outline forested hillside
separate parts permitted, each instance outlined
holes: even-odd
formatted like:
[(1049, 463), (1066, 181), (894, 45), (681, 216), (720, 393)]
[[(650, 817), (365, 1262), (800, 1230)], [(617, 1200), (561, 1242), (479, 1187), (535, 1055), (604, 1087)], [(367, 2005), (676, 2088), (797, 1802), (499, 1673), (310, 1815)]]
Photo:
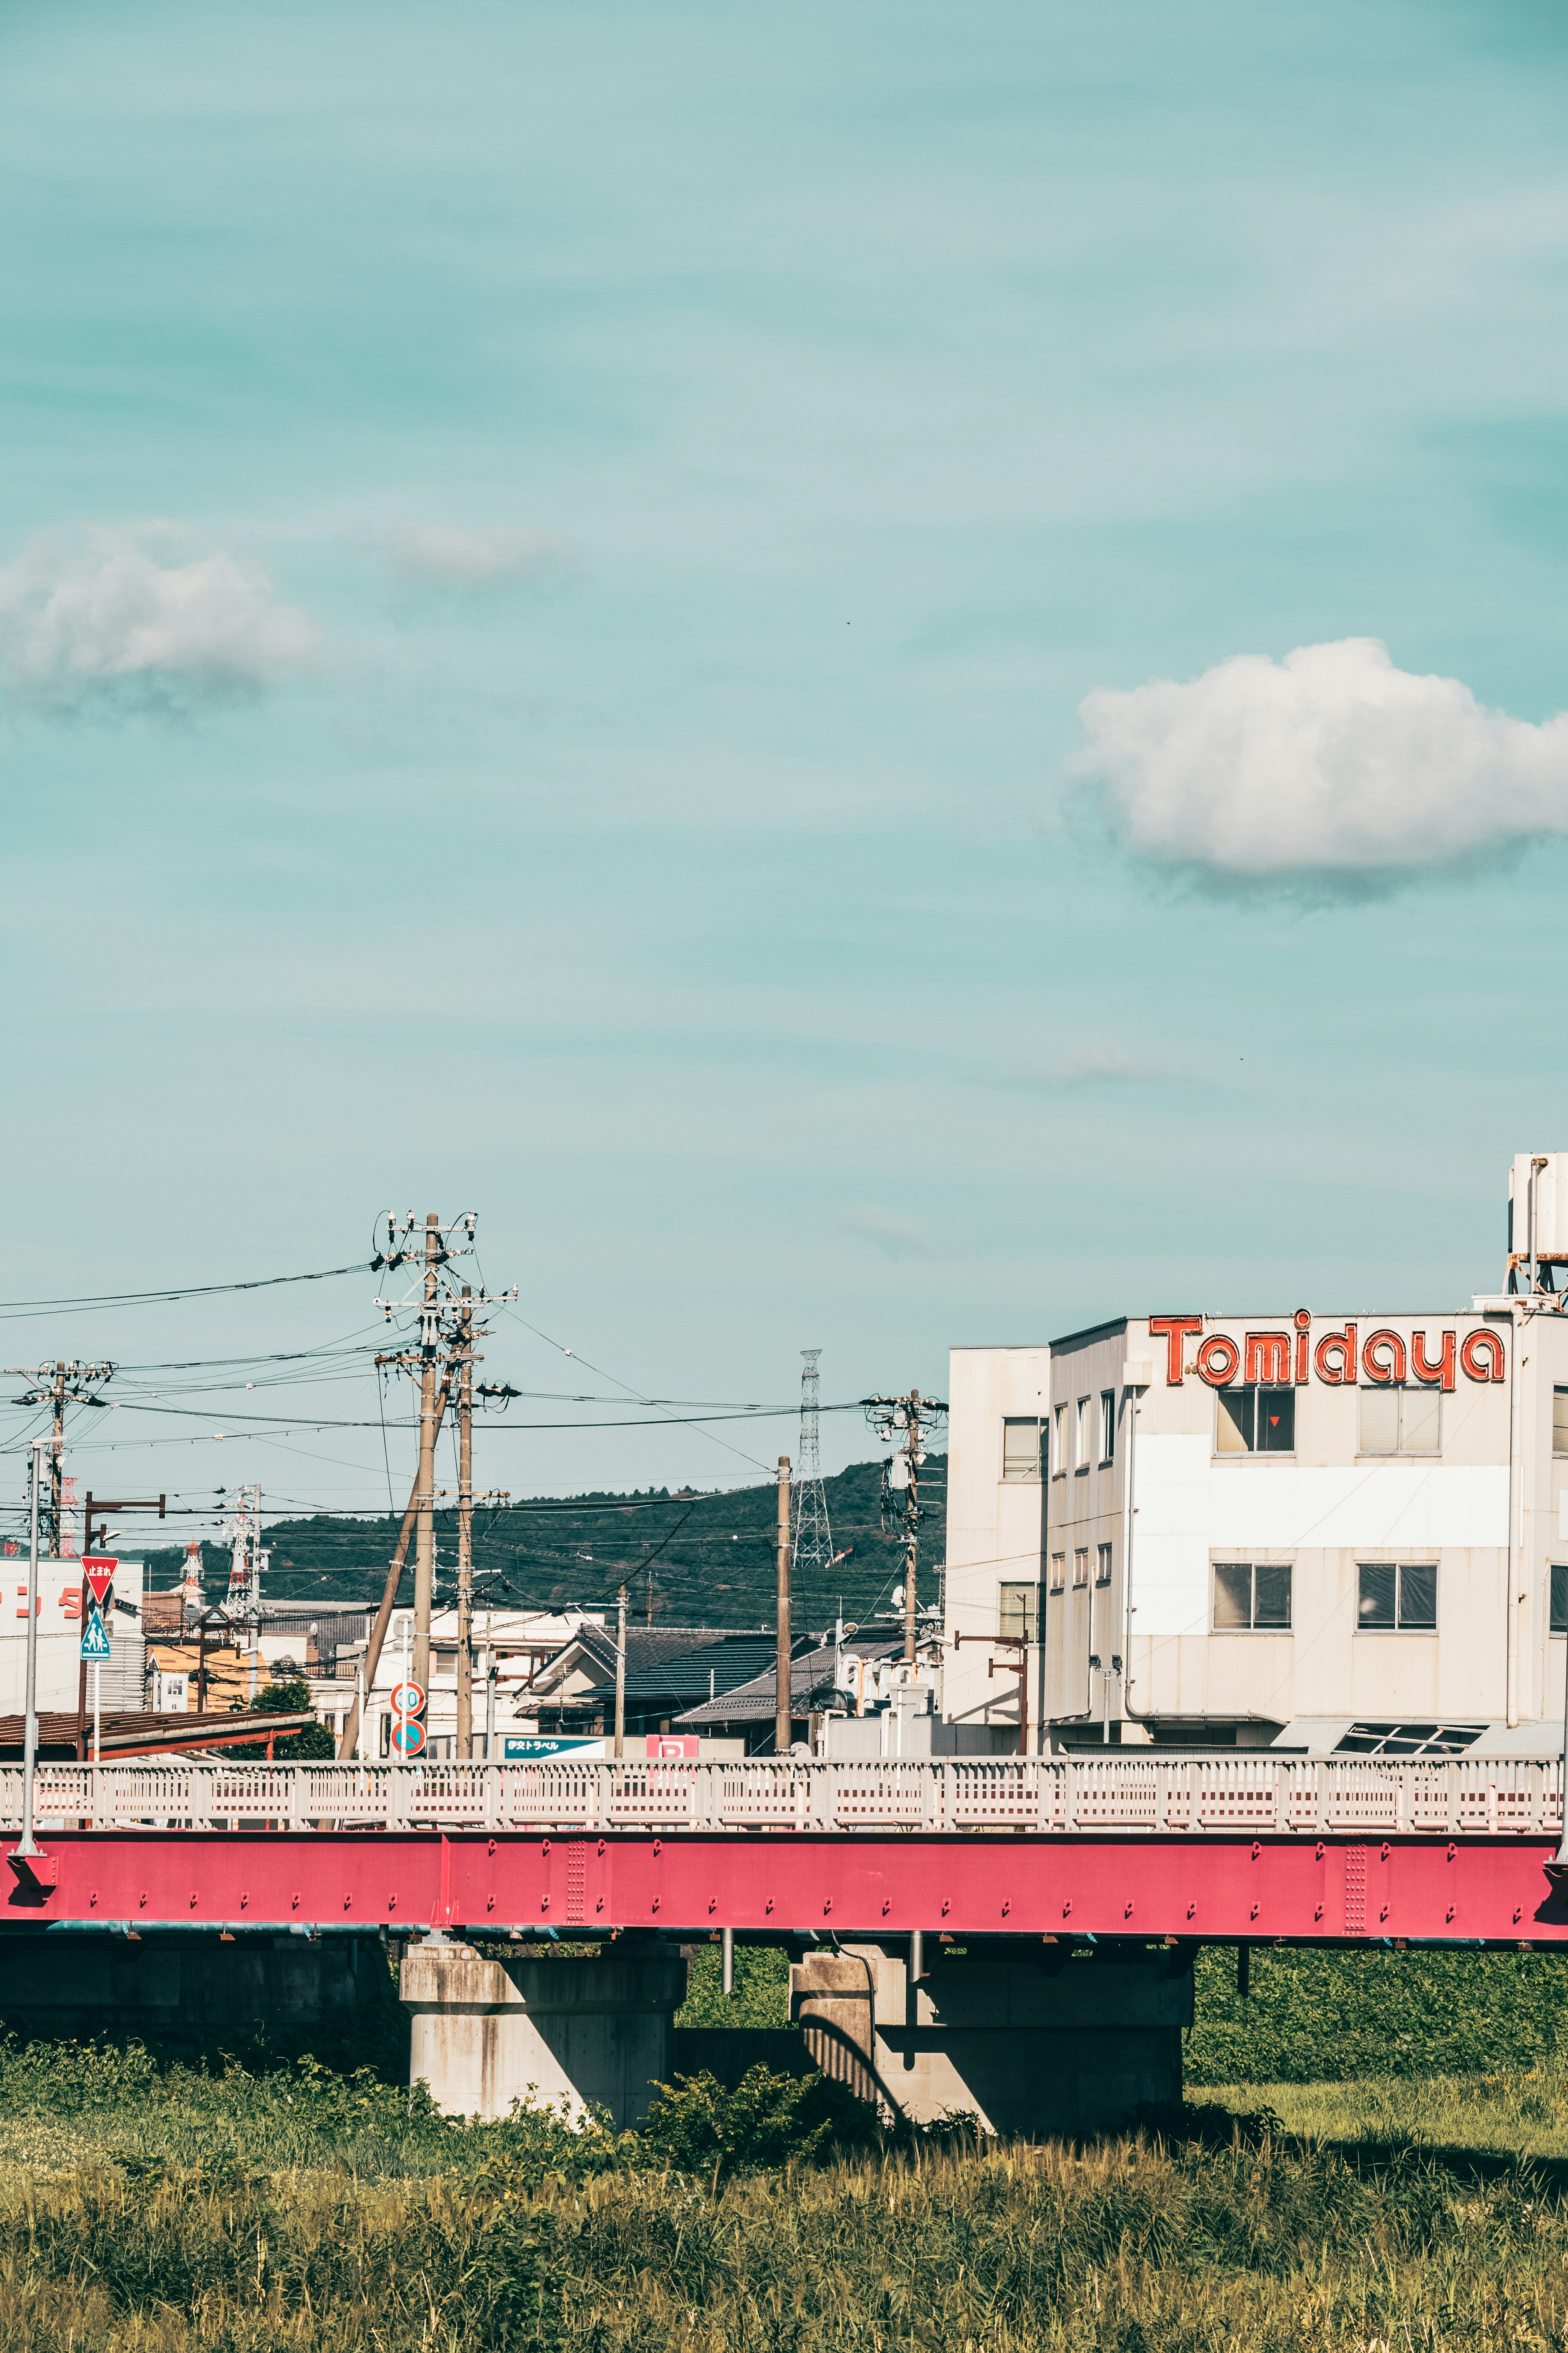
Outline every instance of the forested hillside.
[[(527, 1501), (475, 1513), (476, 1596), (481, 1606), (599, 1607), (611, 1603), (623, 1577), (630, 1583), (636, 1619), (740, 1626), (772, 1622), (775, 1578), (776, 1488), (763, 1483), (730, 1493), (652, 1491)], [(900, 1547), (879, 1526), (880, 1465), (858, 1463), (825, 1482), (836, 1549), (849, 1551), (826, 1577), (797, 1577), (794, 1619), (800, 1628), (827, 1626), (842, 1603), (847, 1619), (868, 1618), (902, 1577)], [(268, 1596), (353, 1604), (379, 1598), (400, 1522), (395, 1519), (323, 1516), (268, 1523)], [(935, 1600), (944, 1549), (946, 1458), (931, 1457), (922, 1481), (921, 1599)], [(456, 1514), (443, 1510), (437, 1514), (437, 1601), (450, 1599), (455, 1577)], [(184, 1554), (171, 1547), (149, 1556), (150, 1581), (156, 1589), (178, 1583)], [(203, 1562), (208, 1596), (221, 1594), (227, 1576), (227, 1554), (207, 1545)], [(405, 1570), (399, 1601), (413, 1601), (412, 1566)]]

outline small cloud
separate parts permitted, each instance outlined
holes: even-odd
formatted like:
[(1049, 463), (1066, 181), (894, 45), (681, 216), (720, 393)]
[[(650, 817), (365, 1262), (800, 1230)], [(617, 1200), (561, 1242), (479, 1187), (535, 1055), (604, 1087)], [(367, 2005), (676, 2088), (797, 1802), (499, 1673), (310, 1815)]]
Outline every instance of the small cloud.
[(504, 528), (468, 531), (447, 525), (406, 523), (380, 533), (370, 542), (402, 577), (431, 586), (477, 593), (561, 575), (572, 568), (574, 555), (565, 542), (552, 535)]
[(1176, 1066), (1154, 1058), (1134, 1056), (1115, 1047), (1091, 1047), (1058, 1063), (1028, 1067), (1018, 1074), (1021, 1084), (1053, 1092), (1069, 1092), (1106, 1087), (1134, 1086), (1183, 1081), (1190, 1075)]
[(0, 575), (0, 680), (13, 696), (58, 711), (117, 697), (163, 705), (258, 691), (313, 666), (319, 655), (319, 636), (306, 616), (279, 600), (265, 575), (222, 552), (181, 562), (182, 543), (170, 525), (130, 530), (98, 528), (34, 538)]
[(1378, 639), (1352, 638), (1297, 649), (1280, 660), (1237, 655), (1185, 684), (1160, 680), (1131, 691), (1096, 690), (1079, 708), (1086, 744), (1073, 768), (1100, 780), (1113, 824), (1127, 847), (1143, 860), (1236, 889), (1303, 881), (1333, 891), (1365, 891), (1519, 849), (1534, 838), (1568, 832), (1568, 713), (1534, 724), (1483, 706), (1459, 680), (1401, 671)]
[(927, 1257), (934, 1254), (934, 1245), (928, 1232), (916, 1222), (872, 1205), (846, 1211), (840, 1220), (845, 1231), (876, 1247), (886, 1256), (894, 1260)]

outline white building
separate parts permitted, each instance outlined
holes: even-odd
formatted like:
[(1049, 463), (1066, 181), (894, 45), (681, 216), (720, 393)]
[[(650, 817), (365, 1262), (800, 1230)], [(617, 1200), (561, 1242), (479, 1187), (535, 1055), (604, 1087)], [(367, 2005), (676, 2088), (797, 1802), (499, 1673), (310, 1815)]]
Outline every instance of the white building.
[[(531, 1733), (537, 1729), (540, 1675), (585, 1624), (603, 1630), (603, 1613), (483, 1610), (475, 1613), (472, 1638), (471, 1711), (476, 1756), (483, 1756), (493, 1668), (496, 1735)], [(456, 1756), (458, 1657), (456, 1609), (433, 1612), (430, 1640), (431, 1673), (426, 1708), (427, 1754), (434, 1758)], [(374, 1684), (365, 1703), (364, 1755), (380, 1759), (391, 1755), (392, 1691), (404, 1675), (405, 1657), (412, 1651), (413, 1611), (400, 1609), (393, 1613)], [(312, 1680), (312, 1694), (319, 1715), (340, 1733), (354, 1699), (355, 1664), (353, 1651), (339, 1650), (337, 1681)]]
[[(79, 1559), (44, 1558), (38, 1564), (37, 1625), (37, 1704), (40, 1713), (77, 1707), (82, 1630), (82, 1569)], [(137, 1710), (142, 1708), (145, 1649), (142, 1617), (144, 1562), (119, 1556), (104, 1624), (111, 1655), (100, 1668), (101, 1704), (105, 1709)], [(0, 1714), (20, 1715), (25, 1708), (28, 1561), (21, 1551), (0, 1561), (5, 1606), (0, 1620)], [(93, 1688), (89, 1669), (89, 1701)]]
[[(1542, 1169), (1537, 1289), (1527, 1287), (1528, 1240), (1516, 1211), (1510, 1277), (1521, 1286), (1459, 1311), (1150, 1314), (1110, 1321), (1037, 1349), (957, 1349), (951, 1373), (947, 1605), (947, 1715), (1018, 1736), (1020, 1680), (1028, 1704), (1028, 1746), (1101, 1739), (1405, 1752), (1561, 1746), (1568, 1626), (1568, 1321), (1563, 1295), (1542, 1287), (1568, 1255), (1568, 1155)], [(1562, 1253), (1546, 1211), (1563, 1182)]]

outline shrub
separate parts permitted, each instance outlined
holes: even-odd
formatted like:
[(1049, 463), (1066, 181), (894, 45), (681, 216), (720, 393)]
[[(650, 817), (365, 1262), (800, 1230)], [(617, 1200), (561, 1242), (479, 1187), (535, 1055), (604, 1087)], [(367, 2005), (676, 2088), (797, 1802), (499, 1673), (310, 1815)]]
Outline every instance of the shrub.
[(878, 2145), (884, 2137), (876, 2112), (843, 2087), (816, 2073), (796, 2079), (757, 2065), (749, 2070), (735, 2091), (726, 2090), (709, 2071), (658, 2088), (659, 2094), (639, 2137), (643, 2149), (652, 2158), (663, 2157), (678, 2170), (720, 2177), (734, 2172), (818, 2161), (828, 2153)]

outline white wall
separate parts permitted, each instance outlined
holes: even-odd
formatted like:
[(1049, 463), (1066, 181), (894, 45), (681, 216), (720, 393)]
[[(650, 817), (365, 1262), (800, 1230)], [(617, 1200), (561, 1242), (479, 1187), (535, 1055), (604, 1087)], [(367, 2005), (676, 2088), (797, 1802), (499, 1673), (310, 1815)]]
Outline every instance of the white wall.
[[(40, 1711), (76, 1708), (82, 1620), (68, 1615), (67, 1602), (80, 1598), (81, 1576), (79, 1562), (45, 1559), (39, 1563), (37, 1627), (37, 1704)], [(142, 1606), (143, 1562), (121, 1557), (114, 1578), (114, 1598), (135, 1603), (133, 1617), (111, 1608), (105, 1619), (114, 1656), (102, 1670), (103, 1704), (120, 1709), (142, 1706), (141, 1673), (143, 1656)], [(21, 1715), (25, 1706), (26, 1679), (27, 1558), (0, 1558), (0, 1713)]]
[[(1048, 1402), (1050, 1352), (1043, 1347), (953, 1349), (950, 1354), (948, 1490), (946, 1528), (944, 1715), (969, 1725), (1016, 1725), (1017, 1676), (1009, 1669), (987, 1677), (988, 1661), (1015, 1655), (992, 1650), (989, 1640), (999, 1631), (999, 1588), (1004, 1582), (1037, 1584), (1042, 1577), (1043, 1495), (1040, 1481), (1004, 1482), (1001, 1474), (1004, 1419), (1044, 1415)], [(1037, 1725), (1039, 1715), (1039, 1652), (1029, 1653), (1030, 1718)]]

